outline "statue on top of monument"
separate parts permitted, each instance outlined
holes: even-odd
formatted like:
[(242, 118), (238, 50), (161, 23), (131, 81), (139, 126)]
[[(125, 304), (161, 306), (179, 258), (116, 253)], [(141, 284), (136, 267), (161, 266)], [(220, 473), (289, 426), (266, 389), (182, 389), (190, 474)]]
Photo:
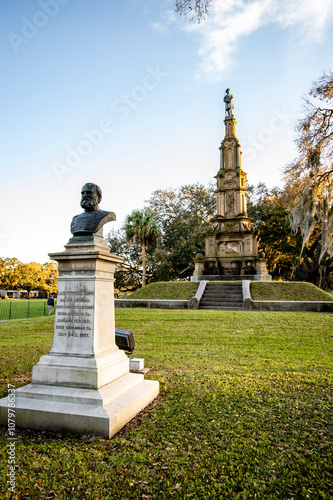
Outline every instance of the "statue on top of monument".
[(233, 96), (234, 95), (230, 94), (230, 88), (226, 89), (226, 95), (224, 96), (225, 108), (225, 112), (226, 116), (231, 117), (233, 116), (233, 112), (232, 110), (234, 109), (233, 100)]
[(116, 220), (115, 213), (102, 210), (99, 209), (99, 204), (102, 198), (102, 192), (100, 187), (93, 183), (87, 183), (82, 187), (81, 194), (81, 200), (80, 205), (84, 210), (84, 212), (73, 217), (71, 224), (71, 232), (75, 238), (75, 236), (81, 236), (92, 235), (98, 233), (98, 236), (102, 236), (102, 226), (108, 222)]

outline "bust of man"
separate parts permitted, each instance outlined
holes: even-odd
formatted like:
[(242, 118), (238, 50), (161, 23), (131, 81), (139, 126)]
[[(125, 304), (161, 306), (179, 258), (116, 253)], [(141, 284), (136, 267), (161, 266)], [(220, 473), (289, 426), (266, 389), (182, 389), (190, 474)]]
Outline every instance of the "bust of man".
[(87, 183), (82, 187), (81, 194), (81, 200), (80, 205), (84, 210), (84, 212), (73, 217), (71, 224), (71, 232), (74, 237), (91, 235), (95, 234), (102, 237), (102, 226), (108, 222), (116, 220), (116, 215), (112, 212), (105, 211), (99, 209), (99, 204), (102, 198), (102, 192), (99, 186), (93, 183)]

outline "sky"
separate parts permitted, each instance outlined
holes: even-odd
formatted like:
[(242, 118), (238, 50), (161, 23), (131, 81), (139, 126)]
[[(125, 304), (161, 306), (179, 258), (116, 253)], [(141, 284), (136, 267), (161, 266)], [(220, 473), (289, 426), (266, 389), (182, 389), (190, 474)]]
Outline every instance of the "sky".
[(61, 252), (71, 236), (69, 227), (73, 216), (80, 213), (80, 190), (87, 181), (98, 184), (104, 194), (99, 208), (115, 212), (118, 220), (104, 227), (104, 234), (123, 225), (126, 216), (136, 209), (142, 209), (154, 190), (198, 183), (208, 185), (219, 170), (219, 147), (224, 137), (224, 93), (229, 87), (234, 97), (234, 114), (237, 120), (236, 131), (242, 150), (242, 166), (247, 174), (249, 184), (266, 183), (268, 187), (283, 186), (282, 168), (297, 155), (294, 143), (296, 120), (302, 116), (303, 99), (314, 81), (332, 68), (333, 24), (333, 0), (212, 0), (207, 18), (199, 24), (175, 13), (173, 0), (0, 0), (1, 138), (0, 257), (15, 257), (23, 262), (48, 262), (48, 253)]

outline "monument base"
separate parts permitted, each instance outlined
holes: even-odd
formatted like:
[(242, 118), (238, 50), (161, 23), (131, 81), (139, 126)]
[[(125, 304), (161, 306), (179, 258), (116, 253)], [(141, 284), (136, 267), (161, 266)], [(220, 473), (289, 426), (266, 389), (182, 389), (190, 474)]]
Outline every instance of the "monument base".
[[(15, 390), (15, 422), (17, 427), (29, 428), (59, 432), (81, 433), (99, 435), (109, 439), (136, 415), (140, 411), (156, 398), (159, 392), (159, 381), (144, 380), (143, 374), (128, 373), (99, 389), (87, 389), (41, 384), (31, 384)], [(0, 400), (0, 425), (6, 425), (8, 420), (8, 397)]]
[(70, 356), (65, 354), (53, 355), (49, 354), (42, 356), (37, 364), (33, 367), (32, 380), (32, 384), (38, 384), (57, 385), (91, 389), (98, 389), (129, 372), (129, 359), (124, 351), (118, 349), (114, 351), (97, 357)]
[(241, 281), (245, 280), (256, 281), (272, 281), (272, 276), (268, 274), (255, 274), (253, 275), (191, 275), (191, 281)]

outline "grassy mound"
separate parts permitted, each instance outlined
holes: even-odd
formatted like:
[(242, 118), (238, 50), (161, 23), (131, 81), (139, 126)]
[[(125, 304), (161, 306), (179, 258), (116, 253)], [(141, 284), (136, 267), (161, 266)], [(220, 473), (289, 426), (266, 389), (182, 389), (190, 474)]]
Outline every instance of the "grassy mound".
[(128, 296), (127, 299), (142, 299), (151, 300), (155, 299), (162, 300), (188, 300), (195, 295), (199, 285), (199, 282), (193, 282), (185, 281), (183, 282), (158, 282), (152, 283), (136, 291)]
[(304, 282), (251, 282), (250, 288), (251, 294), (251, 298), (254, 300), (288, 301), (333, 301), (333, 296), (310, 283)]
[[(333, 301), (333, 296), (310, 283), (304, 282), (263, 282), (251, 281), (251, 299), (256, 300), (287, 301)], [(198, 288), (199, 282), (191, 282), (185, 281), (183, 282), (158, 282), (152, 283), (134, 292), (124, 299), (169, 300), (188, 300), (195, 295)]]
[[(116, 326), (134, 330), (137, 347), (134, 356), (143, 358), (151, 370), (146, 377), (161, 381), (161, 395), (110, 440), (86, 435), (73, 435), (16, 428), (16, 490), (14, 495), (8, 492), (8, 435), (4, 426), (0, 431), (0, 446), (3, 452), (0, 456), (0, 488), (2, 499), (21, 498), (49, 498), (85, 500), (110, 499), (226, 499), (245, 500), (328, 499), (332, 498), (333, 438), (332, 411), (333, 357), (333, 315), (295, 312), (268, 312), (172, 311), (145, 309), (116, 309)], [(7, 393), (7, 383), (19, 386), (31, 380), (31, 369), (41, 355), (46, 354), (52, 342), (53, 317), (14, 321), (1, 325), (0, 346), (3, 361), (0, 369), (1, 393)]]

